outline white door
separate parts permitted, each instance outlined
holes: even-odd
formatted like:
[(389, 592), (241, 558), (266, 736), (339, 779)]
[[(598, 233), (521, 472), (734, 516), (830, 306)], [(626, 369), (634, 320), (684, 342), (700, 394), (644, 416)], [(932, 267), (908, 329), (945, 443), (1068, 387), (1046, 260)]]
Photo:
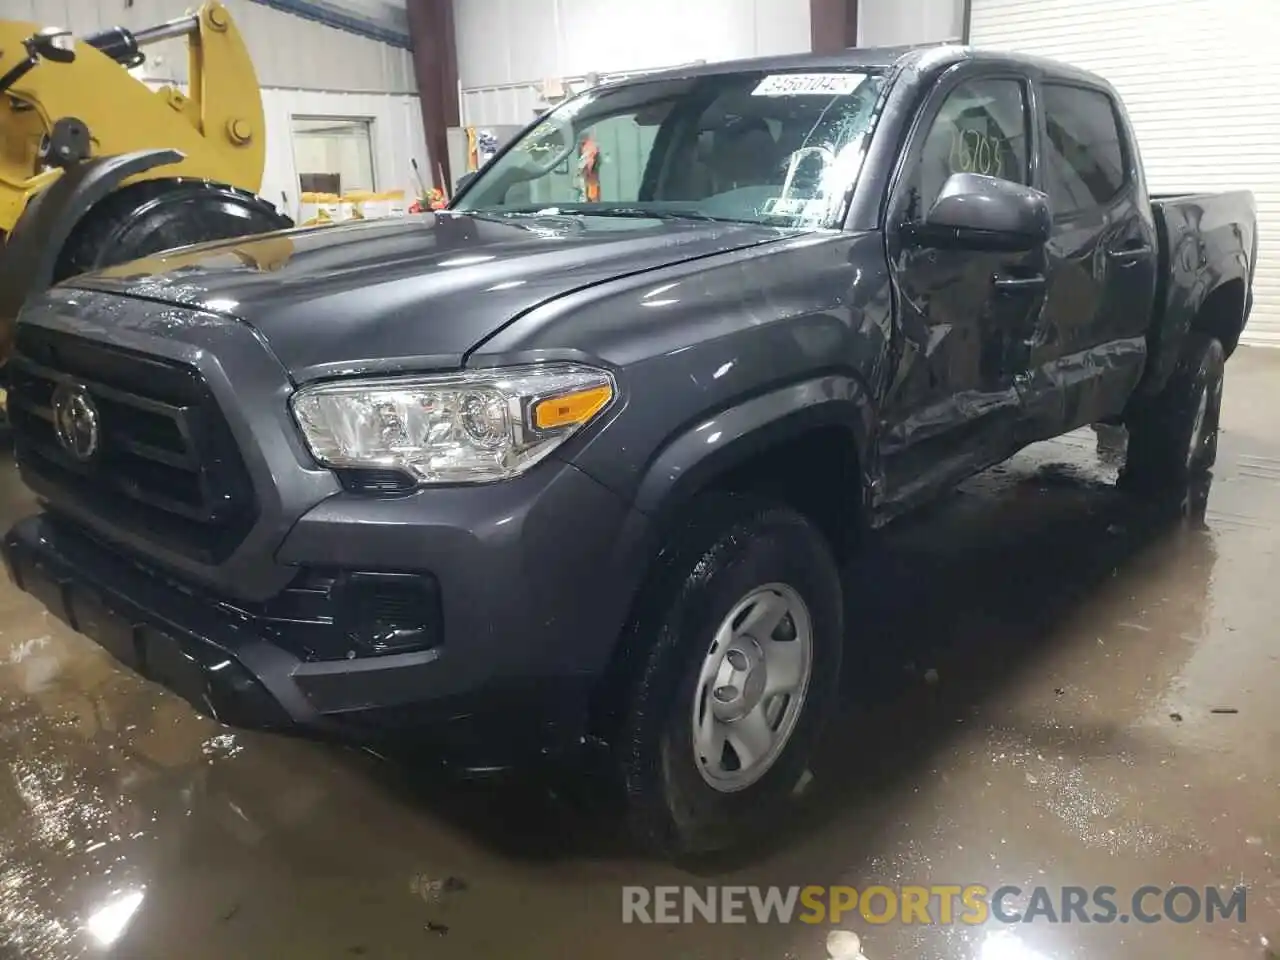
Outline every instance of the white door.
[(1121, 94), (1135, 129), (1152, 193), (1250, 189), (1258, 200), (1259, 258), (1254, 285), (1254, 308), (1242, 342), (1280, 346), (1280, 54), (1280, 0), (972, 0), (971, 42), (976, 46), (1046, 55), (1094, 71), (1111, 82)]

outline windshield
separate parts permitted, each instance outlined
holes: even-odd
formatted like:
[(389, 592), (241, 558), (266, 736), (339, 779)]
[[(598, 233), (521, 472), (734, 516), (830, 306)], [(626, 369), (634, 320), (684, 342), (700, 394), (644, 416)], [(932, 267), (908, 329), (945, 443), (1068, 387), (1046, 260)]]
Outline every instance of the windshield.
[(585, 93), (554, 109), (478, 175), (454, 206), (457, 211), (500, 216), (553, 212), (581, 215), (645, 216), (727, 220), (807, 228), (835, 225), (858, 174), (873, 123), (882, 77), (862, 71), (830, 71), (819, 73), (740, 73), (635, 82)]

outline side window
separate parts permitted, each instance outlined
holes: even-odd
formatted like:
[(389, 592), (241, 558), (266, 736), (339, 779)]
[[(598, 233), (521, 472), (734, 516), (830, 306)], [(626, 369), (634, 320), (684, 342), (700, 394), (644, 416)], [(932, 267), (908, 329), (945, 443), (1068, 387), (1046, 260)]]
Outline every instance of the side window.
[(1013, 79), (987, 79), (963, 82), (948, 96), (931, 124), (920, 155), (909, 176), (907, 220), (922, 220), (948, 177), (959, 172), (983, 174), (1025, 184), (1029, 182), (1028, 149), (1029, 117), (1024, 83)]
[(1107, 95), (1099, 91), (1064, 85), (1047, 84), (1044, 88), (1045, 111), (1048, 139), (1045, 150), (1045, 162), (1048, 191), (1056, 214), (1061, 214), (1096, 208), (1108, 204), (1119, 194), (1125, 183), (1125, 175), (1120, 133), (1113, 104)]

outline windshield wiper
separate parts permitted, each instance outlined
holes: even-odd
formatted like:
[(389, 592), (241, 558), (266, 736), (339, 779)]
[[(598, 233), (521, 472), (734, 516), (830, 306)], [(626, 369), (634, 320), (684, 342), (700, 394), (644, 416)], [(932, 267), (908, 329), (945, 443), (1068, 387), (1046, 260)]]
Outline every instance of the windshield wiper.
[(613, 207), (597, 207), (567, 211), (562, 211), (562, 215), (649, 218), (663, 220), (689, 220), (718, 222), (722, 219), (692, 211), (679, 212), (662, 210), (651, 210), (639, 207), (615, 206)]
[(747, 222), (712, 216), (693, 211), (681, 212), (648, 209), (629, 206), (595, 207), (588, 209), (563, 209), (554, 207), (533, 209), (504, 209), (500, 208), (459, 211), (467, 216), (493, 220), (566, 218), (595, 216), (602, 217), (635, 218), (713, 222)]

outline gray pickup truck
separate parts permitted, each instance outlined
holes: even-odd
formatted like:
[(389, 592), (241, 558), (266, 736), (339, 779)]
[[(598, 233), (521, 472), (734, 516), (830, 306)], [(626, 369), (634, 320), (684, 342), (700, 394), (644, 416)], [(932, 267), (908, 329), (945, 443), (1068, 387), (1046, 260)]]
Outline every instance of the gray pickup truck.
[(564, 103), (516, 138), (439, 214), (301, 230), (181, 250), (75, 279), (28, 305), (18, 325), (10, 398), (19, 468), (44, 510), (11, 529), (4, 550), (14, 580), (125, 663), (227, 722), (365, 739), (410, 728), (464, 767), (484, 769), (591, 744), (606, 747), (640, 841), (666, 853), (722, 848), (789, 800), (835, 698), (847, 623), (839, 569), (864, 534), (1033, 442), (1091, 423), (1125, 424), (1131, 437), (1122, 482), (1143, 497), (1175, 496), (1213, 466), (1224, 367), (1250, 312), (1257, 229), (1249, 193), (1149, 198), (1134, 136), (1117, 94), (1100, 78), (1053, 62), (940, 46), (696, 66), (600, 87)]

